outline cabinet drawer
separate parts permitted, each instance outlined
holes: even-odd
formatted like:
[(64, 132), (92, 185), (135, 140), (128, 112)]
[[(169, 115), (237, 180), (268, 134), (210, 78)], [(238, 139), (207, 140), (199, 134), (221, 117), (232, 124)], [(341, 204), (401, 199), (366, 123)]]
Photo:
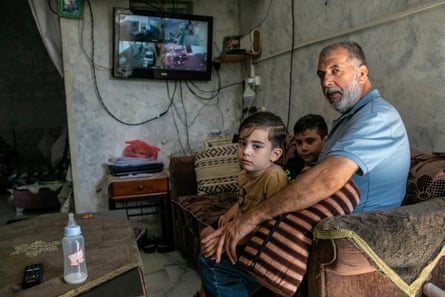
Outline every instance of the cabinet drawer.
[(144, 178), (127, 180), (112, 182), (110, 188), (111, 198), (126, 198), (137, 197), (147, 195), (152, 195), (168, 193), (168, 177), (161, 177), (159, 178)]

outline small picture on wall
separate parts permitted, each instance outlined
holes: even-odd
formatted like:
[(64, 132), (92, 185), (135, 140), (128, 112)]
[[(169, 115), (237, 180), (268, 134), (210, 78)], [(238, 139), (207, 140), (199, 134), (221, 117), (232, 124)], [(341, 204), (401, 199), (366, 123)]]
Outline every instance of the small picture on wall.
[(82, 8), (83, 0), (59, 0), (58, 3), (58, 12), (59, 16), (63, 17), (74, 18), (81, 18), (82, 16)]
[(240, 47), (240, 40), (241, 36), (239, 35), (237, 36), (225, 36), (223, 39), (223, 50), (226, 54), (239, 52), (241, 50)]

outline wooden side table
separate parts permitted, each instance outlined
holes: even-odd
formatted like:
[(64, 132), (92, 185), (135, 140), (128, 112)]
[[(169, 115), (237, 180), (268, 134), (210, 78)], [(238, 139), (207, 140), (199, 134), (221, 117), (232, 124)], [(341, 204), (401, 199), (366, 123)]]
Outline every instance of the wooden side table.
[[(112, 177), (109, 186), (109, 203), (110, 209), (125, 209), (128, 217), (136, 216), (160, 214), (161, 218), (162, 237), (166, 242), (169, 248), (173, 249), (174, 245), (172, 231), (172, 220), (169, 190), (169, 179), (167, 173), (163, 172), (149, 176), (129, 177)], [(155, 209), (147, 212), (147, 208)]]

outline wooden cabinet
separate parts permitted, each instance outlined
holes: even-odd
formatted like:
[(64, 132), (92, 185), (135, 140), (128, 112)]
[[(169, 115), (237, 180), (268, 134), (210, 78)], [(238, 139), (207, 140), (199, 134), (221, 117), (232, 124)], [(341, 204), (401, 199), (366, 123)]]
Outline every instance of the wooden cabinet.
[(168, 184), (168, 178), (166, 174), (160, 174), (147, 177), (138, 178), (124, 179), (117, 181), (113, 181), (110, 188), (111, 194), (112, 199), (121, 199), (153, 195), (168, 194), (169, 189)]
[(133, 177), (113, 177), (110, 182), (109, 187), (109, 203), (110, 209), (125, 209), (126, 213), (128, 217), (148, 215), (160, 215), (161, 219), (162, 233), (163, 238), (171, 249), (173, 249), (172, 221), (169, 188), (169, 179), (167, 173), (162, 173), (154, 174), (149, 176)]

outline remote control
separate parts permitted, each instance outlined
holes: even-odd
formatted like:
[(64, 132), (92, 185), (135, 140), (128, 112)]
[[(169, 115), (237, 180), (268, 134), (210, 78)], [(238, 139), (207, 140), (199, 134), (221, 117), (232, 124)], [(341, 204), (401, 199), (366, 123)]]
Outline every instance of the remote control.
[(38, 263), (38, 264), (27, 265), (25, 268), (23, 281), (22, 284), (22, 288), (26, 289), (38, 284), (40, 284), (42, 279), (42, 264)]

